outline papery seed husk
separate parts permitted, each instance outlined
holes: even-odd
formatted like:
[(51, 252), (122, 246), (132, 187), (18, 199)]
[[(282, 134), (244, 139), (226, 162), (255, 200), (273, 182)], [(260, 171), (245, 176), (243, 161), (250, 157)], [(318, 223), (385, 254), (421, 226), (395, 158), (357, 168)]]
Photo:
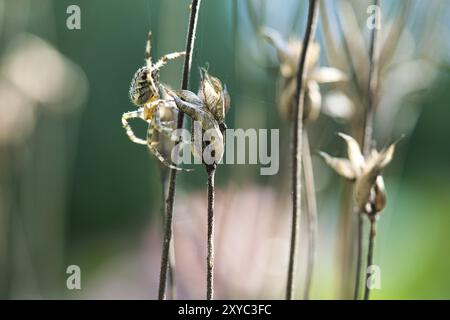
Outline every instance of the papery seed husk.
[(340, 175), (347, 179), (353, 181), (356, 177), (356, 175), (353, 169), (349, 160), (344, 158), (339, 158), (333, 157), (324, 152), (319, 153), (328, 165), (332, 168)]
[(374, 188), (374, 194), (375, 194), (373, 202), (373, 207), (376, 213), (380, 212), (385, 208), (386, 204), (386, 193), (384, 181), (383, 177), (381, 175), (377, 177), (376, 182)]

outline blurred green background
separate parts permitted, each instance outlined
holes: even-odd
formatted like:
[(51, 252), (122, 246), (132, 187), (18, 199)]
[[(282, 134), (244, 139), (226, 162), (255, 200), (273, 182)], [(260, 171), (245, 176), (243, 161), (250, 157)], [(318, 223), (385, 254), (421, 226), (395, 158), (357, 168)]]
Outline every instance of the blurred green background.
[[(146, 35), (150, 29), (153, 33), (153, 57), (184, 49), (190, 0), (77, 0), (1, 0), (0, 5), (0, 119), (0, 229), (0, 290), (2, 298), (155, 298), (159, 271), (161, 187), (159, 165), (146, 149), (129, 141), (120, 123), (121, 114), (134, 108), (128, 97), (128, 88), (134, 72), (142, 65)], [(383, 5), (383, 26), (392, 26), (399, 18), (403, 6), (409, 3), (410, 9), (390, 65), (398, 72), (392, 78), (381, 76), (380, 105), (375, 131), (380, 146), (406, 134), (386, 175), (389, 203), (379, 222), (375, 261), (382, 269), (382, 289), (373, 291), (373, 299), (450, 299), (450, 259), (448, 255), (450, 219), (450, 139), (449, 44), (448, 40), (450, 5), (447, 1), (406, 0), (400, 1), (384, 0)], [(278, 219), (283, 226), (289, 219), (289, 128), (277, 110), (278, 63), (274, 50), (262, 40), (258, 28), (268, 26), (279, 31), (284, 37), (303, 35), (308, 1), (203, 0), (200, 11), (190, 87), (197, 90), (198, 67), (209, 65), (209, 72), (226, 82), (233, 106), (226, 119), (229, 128), (281, 128), (280, 171), (276, 176), (260, 176), (257, 165), (221, 165), (217, 175), (219, 212), (222, 201), (236, 210), (227, 221), (225, 208), (218, 222), (217, 246), (235, 248), (236, 257), (250, 258), (253, 253), (259, 258), (249, 263), (218, 258), (217, 297), (230, 298), (253, 297), (282, 298), (287, 258), (287, 228), (269, 229)], [(188, 214), (196, 215), (200, 224), (206, 223), (205, 172), (199, 167), (192, 173), (179, 175), (175, 214), (175, 254), (181, 256), (176, 275), (178, 298), (203, 298), (204, 225), (189, 225), (198, 238), (185, 236)], [(320, 299), (340, 298), (337, 248), (342, 181), (314, 155), (318, 199), (320, 236), (312, 297)], [(334, 133), (350, 131), (351, 124), (322, 115), (310, 125), (313, 151), (326, 150), (333, 154), (343, 154), (344, 146)], [(181, 82), (182, 58), (163, 68), (162, 81), (177, 89)], [(343, 48), (342, 30), (335, 14), (341, 1), (324, 1), (336, 42)], [(73, 264), (80, 266), (82, 273), (82, 290), (66, 289), (66, 267)], [(358, 20), (362, 38), (369, 39), (364, 27), (369, 1), (350, 1)], [(81, 30), (67, 30), (67, 6), (77, 4), (81, 10)], [(321, 22), (317, 36), (321, 47), (320, 65), (336, 66), (326, 55), (328, 48)], [(320, 89), (324, 95), (333, 89), (345, 90), (339, 87), (326, 86)], [(279, 245), (286, 253), (273, 258)], [(133, 122), (137, 129), (144, 134), (144, 126)], [(222, 233), (220, 222), (231, 226)], [(233, 245), (233, 231), (241, 242)], [(303, 272), (299, 271), (300, 286)]]

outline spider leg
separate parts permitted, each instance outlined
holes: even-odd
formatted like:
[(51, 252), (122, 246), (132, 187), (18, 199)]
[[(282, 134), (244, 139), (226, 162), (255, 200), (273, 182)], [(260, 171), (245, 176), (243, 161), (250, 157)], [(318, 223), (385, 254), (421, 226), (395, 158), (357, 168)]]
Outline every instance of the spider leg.
[(138, 110), (129, 112), (123, 114), (122, 119), (122, 125), (125, 130), (127, 135), (131, 141), (138, 144), (145, 145), (147, 144), (147, 141), (139, 138), (135, 135), (128, 121), (129, 119), (133, 119), (137, 118), (142, 119), (144, 120), (143, 113), (143, 108), (139, 108)]
[(171, 120), (167, 120), (169, 121), (161, 121), (161, 124), (164, 126), (166, 126), (170, 128), (170, 127), (174, 125), (175, 121)]
[(151, 31), (149, 31), (147, 39), (146, 47), (145, 52), (145, 60), (148, 74), (147, 77), (147, 81), (150, 87), (152, 88), (153, 92), (158, 92), (156, 85), (152, 76), (154, 68), (153, 65), (151, 57), (151, 41), (152, 35)]
[(149, 128), (147, 132), (147, 143), (146, 143), (151, 153), (155, 155), (161, 163), (170, 168), (179, 171), (193, 171), (190, 169), (186, 169), (174, 166), (165, 159), (156, 147), (158, 143), (152, 141), (153, 128), (150, 125)]
[(192, 143), (188, 140), (183, 139), (183, 137), (177, 137), (177, 136), (173, 134), (175, 129), (171, 126), (176, 122), (172, 120), (168, 121), (160, 121), (160, 119), (155, 117), (153, 120), (152, 127), (157, 131), (163, 134), (173, 142), (185, 144), (190, 144)]
[(151, 51), (152, 47), (151, 46), (152, 33), (150, 30), (147, 36), (147, 39), (145, 51), (145, 59), (148, 63), (152, 64), (151, 55)]
[(169, 61), (185, 55), (185, 54), (184, 50), (183, 52), (175, 52), (167, 54), (163, 56), (154, 64), (154, 68), (155, 70), (159, 70), (161, 68)]
[[(172, 120), (161, 121), (160, 119), (161, 115), (159, 112), (159, 107), (169, 108), (169, 109), (178, 111), (178, 110), (173, 100), (158, 99), (156, 99), (146, 105), (146, 107), (150, 112), (151, 110), (153, 115), (152, 119), (146, 119), (149, 120), (153, 120), (153, 118), (158, 117), (158, 122), (169, 127), (171, 127), (169, 126), (175, 122)], [(171, 99), (171, 96), (167, 96), (170, 98)]]
[[(155, 100), (154, 100), (150, 103), (149, 103), (148, 107), (150, 108), (154, 108), (156, 106), (160, 106), (160, 105), (167, 108), (176, 108), (167, 102), (172, 102), (164, 99), (157, 99)], [(170, 96), (169, 97), (170, 99)]]
[(159, 132), (160, 132), (170, 138), (171, 138), (173, 130), (171, 127), (167, 126), (161, 122), (159, 110), (158, 109), (155, 113), (153, 120), (153, 124), (152, 127), (154, 128)]
[[(174, 90), (166, 89), (167, 95), (173, 99), (174, 100), (176, 100), (172, 97), (176, 96), (186, 102), (188, 102), (194, 105), (198, 106), (198, 108), (203, 108), (203, 101), (199, 96), (192, 92), (188, 90)], [(164, 99), (168, 100), (168, 97)]]
[(176, 95), (171, 96), (174, 100), (178, 108), (183, 112), (193, 119), (199, 121), (199, 112), (202, 108), (202, 106), (185, 101), (181, 99)]
[(203, 106), (203, 104), (191, 103), (181, 99), (176, 95), (171, 96), (175, 101), (176, 104), (179, 109), (190, 117), (195, 121), (200, 122), (203, 129), (204, 130), (212, 129), (219, 130), (217, 122), (212, 114), (207, 110)]
[[(152, 118), (150, 119), (151, 123), (151, 127), (163, 134), (167, 137), (173, 142), (181, 143), (186, 144), (190, 144), (190, 141), (182, 139), (182, 137), (177, 137), (173, 135), (174, 129), (173, 125), (176, 124), (174, 120), (161, 121), (160, 109), (155, 111), (155, 112)], [(160, 107), (173, 109), (178, 112), (176, 105), (173, 100), (171, 95), (166, 94), (167, 99), (158, 99), (153, 101), (149, 104), (149, 108)]]
[[(152, 113), (153, 115), (151, 119), (150, 119), (152, 127), (156, 129), (159, 132), (165, 135), (173, 141), (175, 140), (171, 137), (174, 130), (173, 125), (176, 122), (172, 120), (161, 121), (161, 117), (160, 108), (167, 108), (177, 110), (176, 106), (172, 100), (156, 99), (150, 103), (147, 107), (150, 109), (157, 109)], [(171, 96), (166, 96), (170, 99), (171, 99)]]

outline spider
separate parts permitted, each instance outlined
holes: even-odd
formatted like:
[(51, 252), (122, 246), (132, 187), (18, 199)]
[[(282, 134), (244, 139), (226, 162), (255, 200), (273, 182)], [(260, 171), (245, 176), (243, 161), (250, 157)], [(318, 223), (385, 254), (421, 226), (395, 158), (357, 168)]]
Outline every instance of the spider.
[[(151, 53), (151, 40), (152, 34), (149, 32), (146, 45), (145, 54), (145, 59), (146, 65), (137, 70), (131, 82), (129, 93), (130, 99), (139, 109), (122, 114), (122, 123), (127, 135), (132, 142), (143, 145), (147, 145), (149, 149), (158, 159), (162, 163), (171, 169), (180, 170), (187, 170), (175, 166), (170, 163), (164, 158), (157, 148), (159, 143), (158, 139), (153, 139), (153, 133), (156, 131), (168, 137), (172, 140), (173, 125), (174, 121), (169, 120), (165, 121), (161, 121), (161, 108), (166, 108), (176, 111), (172, 114), (176, 114), (177, 109), (176, 105), (171, 97), (167, 92), (167, 88), (159, 82), (159, 70), (169, 61), (185, 55), (185, 52), (175, 52), (167, 54), (162, 57), (155, 63), (152, 62)], [(145, 140), (137, 137), (130, 126), (128, 120), (136, 118), (142, 119), (148, 123), (147, 135)]]

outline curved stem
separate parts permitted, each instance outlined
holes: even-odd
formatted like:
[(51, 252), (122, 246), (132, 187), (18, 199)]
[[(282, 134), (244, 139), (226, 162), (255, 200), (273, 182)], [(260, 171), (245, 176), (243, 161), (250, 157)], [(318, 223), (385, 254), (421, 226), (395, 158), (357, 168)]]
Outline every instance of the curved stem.
[[(164, 234), (162, 254), (161, 260), (160, 277), (158, 299), (163, 300), (165, 297), (165, 293), (168, 267), (169, 263), (170, 245), (172, 234), (172, 222), (176, 183), (177, 171), (171, 168), (170, 172), (168, 192), (166, 203), (166, 212), (164, 226)], [(185, 90), (188, 89), (189, 77), (191, 68), (197, 22), (201, 0), (193, 0), (191, 6), (191, 12), (189, 22), (186, 45), (186, 54), (184, 64), (181, 89)], [(181, 111), (178, 115), (177, 124), (177, 128), (179, 129), (183, 127), (184, 115)]]
[[(367, 92), (367, 103), (363, 120), (363, 135), (361, 141), (361, 148), (366, 159), (370, 155), (373, 139), (373, 123), (375, 110), (374, 109), (378, 79), (379, 46), (378, 33), (380, 26), (375, 26), (372, 30), (371, 35), (369, 57), (369, 70)], [(362, 254), (362, 236), (358, 236), (358, 250), (357, 255), (358, 257), (356, 275), (358, 279), (356, 284), (359, 285), (359, 278), (361, 274), (362, 263), (360, 262)], [(381, 15), (381, 0), (375, 0), (374, 5), (378, 7), (378, 12), (376, 13)], [(357, 291), (356, 286), (354, 291)], [(360, 213), (361, 216), (364, 213)], [(377, 21), (378, 17), (376, 17)]]
[(306, 68), (305, 68), (308, 49), (311, 41), (314, 37), (317, 25), (318, 11), (318, 4), (317, 0), (310, 0), (309, 7), (308, 18), (302, 51), (300, 57), (297, 74), (296, 98), (295, 119), (294, 124), (292, 156), (292, 184), (293, 188), (292, 199), (292, 221), (291, 230), (290, 249), (288, 267), (286, 293), (286, 299), (291, 300), (294, 295), (294, 280), (297, 261), (296, 257), (299, 237), (300, 222), (301, 190), (302, 139), (304, 99), (304, 81), (306, 73)]
[[(378, 58), (379, 52), (378, 29), (379, 26), (377, 26), (372, 29), (370, 42), (369, 61), (369, 71), (367, 91), (367, 104), (363, 121), (363, 137), (361, 141), (361, 149), (363, 150), (363, 154), (367, 157), (370, 153), (370, 150), (372, 146), (373, 134), (373, 129), (374, 109), (378, 79)], [(381, 0), (375, 0), (374, 5), (376, 6), (381, 10), (380, 4)], [(377, 14), (382, 14), (379, 10)]]
[(339, 293), (339, 298), (347, 300), (352, 298), (354, 289), (352, 280), (354, 277), (353, 270), (356, 252), (354, 244), (354, 239), (356, 239), (356, 233), (357, 228), (354, 228), (354, 217), (358, 212), (353, 209), (353, 195), (352, 191), (353, 185), (346, 181), (341, 197), (341, 203), (339, 213), (339, 218), (337, 250), (338, 257), (337, 266), (339, 273), (337, 277), (338, 281)]
[(207, 291), (206, 296), (207, 300), (214, 300), (214, 282), (213, 284), (214, 276), (214, 209), (215, 187), (214, 183), (216, 170), (215, 166), (207, 166), (208, 180), (208, 216), (207, 239)]
[(358, 218), (357, 239), (357, 249), (356, 262), (355, 283), (353, 299), (358, 300), (360, 285), (361, 272), (362, 262), (362, 244), (364, 219), (363, 215), (360, 213), (358, 213)]
[[(173, 242), (171, 242), (170, 245), (168, 272), (168, 299), (173, 300), (175, 299), (175, 280), (174, 276), (175, 262), (174, 249)], [(161, 194), (161, 225), (164, 231), (164, 223), (166, 214), (165, 213), (165, 201), (167, 193), (168, 177), (169, 179), (168, 170), (166, 166), (160, 165)]]
[[(369, 241), (367, 257), (367, 268), (369, 268), (373, 263), (373, 256), (374, 248), (376, 233), (376, 217), (372, 215), (372, 216), (369, 217), (370, 223), (370, 228)], [(370, 273), (366, 272), (365, 290), (364, 295), (364, 300), (369, 300), (371, 287), (368, 282), (369, 282), (370, 278)]]
[(317, 211), (317, 204), (315, 192), (314, 174), (310, 150), (310, 146), (307, 131), (304, 129), (303, 138), (303, 165), (305, 188), (305, 193), (306, 213), (308, 228), (308, 258), (304, 294), (304, 299), (309, 300), (312, 283), (313, 274), (316, 251), (316, 242), (318, 230)]

